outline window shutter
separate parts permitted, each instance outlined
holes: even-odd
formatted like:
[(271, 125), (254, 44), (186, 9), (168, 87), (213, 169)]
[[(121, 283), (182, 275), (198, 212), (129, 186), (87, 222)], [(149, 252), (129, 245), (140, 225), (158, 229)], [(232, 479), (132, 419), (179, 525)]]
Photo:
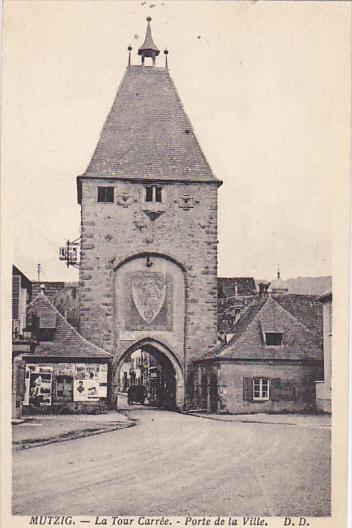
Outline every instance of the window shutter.
[(281, 381), (279, 378), (275, 378), (270, 380), (270, 386), (269, 390), (270, 390), (269, 396), (272, 401), (279, 401), (281, 398)]
[(252, 401), (253, 393), (253, 380), (252, 378), (244, 377), (243, 380), (243, 400), (246, 401)]
[(296, 399), (296, 392), (294, 383), (290, 381), (282, 381), (281, 384), (281, 391), (280, 389), (281, 395), (281, 399), (285, 401), (292, 401)]
[(25, 367), (21, 365), (17, 367), (16, 376), (16, 381), (17, 391), (16, 398), (19, 402), (24, 400), (25, 392)]

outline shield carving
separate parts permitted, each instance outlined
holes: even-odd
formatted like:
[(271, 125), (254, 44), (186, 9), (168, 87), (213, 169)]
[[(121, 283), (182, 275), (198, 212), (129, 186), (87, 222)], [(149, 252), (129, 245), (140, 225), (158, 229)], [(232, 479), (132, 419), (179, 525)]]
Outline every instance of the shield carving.
[(147, 273), (143, 272), (142, 274), (137, 274), (132, 277), (132, 297), (139, 314), (147, 324), (151, 324), (155, 319), (159, 313), (164, 303), (166, 295), (166, 284), (165, 277), (162, 273), (153, 272)]

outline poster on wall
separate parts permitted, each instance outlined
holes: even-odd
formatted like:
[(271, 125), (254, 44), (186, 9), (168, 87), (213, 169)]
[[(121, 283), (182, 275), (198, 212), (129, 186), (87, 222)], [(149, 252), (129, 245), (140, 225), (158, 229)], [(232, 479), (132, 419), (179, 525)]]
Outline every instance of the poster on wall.
[(52, 401), (52, 373), (31, 372), (29, 379), (29, 403), (37, 407), (46, 406), (50, 406)]
[(26, 367), (25, 382), (25, 386), (24, 405), (34, 405), (38, 407), (43, 406), (50, 406), (52, 402), (52, 376), (53, 368), (45, 365), (30, 365), (29, 363)]
[(99, 383), (104, 384), (108, 383), (107, 382), (107, 377), (108, 369), (107, 364), (101, 364), (100, 367), (98, 377)]
[(99, 381), (92, 379), (74, 379), (74, 401), (95, 401), (99, 400)]
[(75, 379), (78, 380), (98, 380), (99, 372), (101, 366), (98, 364), (93, 364), (77, 363), (76, 366), (76, 372)]
[(62, 375), (74, 377), (75, 375), (75, 364), (73, 363), (58, 363), (56, 369), (56, 375)]
[(100, 367), (98, 376), (99, 386), (99, 395), (102, 399), (107, 397), (107, 382), (108, 368), (107, 364), (101, 364)]

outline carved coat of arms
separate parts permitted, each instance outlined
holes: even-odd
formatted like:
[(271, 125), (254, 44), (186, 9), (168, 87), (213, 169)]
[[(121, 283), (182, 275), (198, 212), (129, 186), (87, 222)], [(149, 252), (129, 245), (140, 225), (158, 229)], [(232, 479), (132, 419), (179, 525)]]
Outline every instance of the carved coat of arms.
[(133, 275), (132, 279), (132, 297), (139, 314), (147, 324), (151, 324), (158, 315), (165, 301), (166, 293), (166, 279), (164, 274), (156, 272), (144, 272)]

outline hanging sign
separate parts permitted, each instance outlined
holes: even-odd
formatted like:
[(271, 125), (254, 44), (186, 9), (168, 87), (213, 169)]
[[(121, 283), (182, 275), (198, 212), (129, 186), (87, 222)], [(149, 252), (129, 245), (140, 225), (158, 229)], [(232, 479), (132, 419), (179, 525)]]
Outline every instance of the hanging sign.
[(77, 263), (78, 261), (78, 246), (76, 245), (70, 244), (66, 244), (66, 246), (60, 247), (59, 259), (62, 260), (67, 261), (71, 263)]

